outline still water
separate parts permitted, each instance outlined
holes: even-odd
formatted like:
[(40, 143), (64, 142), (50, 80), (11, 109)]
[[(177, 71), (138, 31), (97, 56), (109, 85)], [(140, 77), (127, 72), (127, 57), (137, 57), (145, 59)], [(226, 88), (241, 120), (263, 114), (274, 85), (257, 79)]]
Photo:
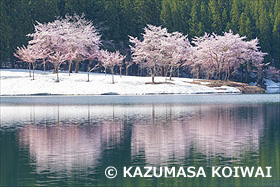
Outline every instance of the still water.
[[(212, 95), (182, 96), (178, 95), (168, 96), (106, 96), (62, 97), (1, 97), (1, 117), (0, 138), (1, 144), (0, 186), (162, 186), (280, 186), (280, 95), (270, 94), (262, 95)], [(191, 178), (180, 177), (176, 178), (155, 177), (149, 178), (123, 178), (122, 170), (124, 166), (187, 167), (191, 166), (204, 168), (207, 177)], [(211, 178), (211, 166), (235, 166), (262, 167), (271, 166), (271, 178), (254, 177), (250, 178), (220, 177)], [(118, 171), (117, 177), (113, 179), (106, 178), (104, 172), (108, 166), (114, 166)]]

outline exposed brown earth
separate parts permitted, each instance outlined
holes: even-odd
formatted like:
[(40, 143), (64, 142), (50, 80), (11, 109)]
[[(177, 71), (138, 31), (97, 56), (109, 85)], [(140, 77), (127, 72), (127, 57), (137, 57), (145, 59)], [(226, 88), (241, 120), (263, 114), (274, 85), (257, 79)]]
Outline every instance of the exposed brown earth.
[(197, 84), (206, 86), (211, 87), (215, 87), (217, 91), (218, 90), (223, 90), (226, 88), (220, 88), (218, 87), (224, 86), (235, 87), (239, 89), (242, 93), (252, 94), (259, 93), (263, 93), (266, 91), (262, 88), (257, 86), (249, 86), (249, 85), (245, 83), (229, 81), (211, 80), (195, 80), (192, 82), (188, 82), (192, 84)]

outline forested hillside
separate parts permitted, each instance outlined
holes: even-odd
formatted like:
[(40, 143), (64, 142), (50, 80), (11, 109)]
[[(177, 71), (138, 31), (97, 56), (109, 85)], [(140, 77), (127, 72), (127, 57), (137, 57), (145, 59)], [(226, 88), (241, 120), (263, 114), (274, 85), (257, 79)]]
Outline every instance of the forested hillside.
[(16, 60), (13, 54), (18, 46), (26, 45), (28, 40), (26, 34), (33, 32), (35, 22), (49, 22), (55, 20), (57, 16), (63, 16), (68, 13), (71, 14), (75, 13), (80, 14), (85, 13), (87, 19), (92, 20), (95, 25), (100, 28), (103, 40), (105, 40), (104, 48), (119, 50), (124, 54), (129, 53), (129, 43), (128, 35), (139, 37), (144, 27), (149, 24), (166, 27), (170, 32), (179, 31), (188, 35), (189, 39), (195, 36), (201, 36), (205, 32), (210, 33), (214, 32), (220, 34), (224, 31), (231, 29), (234, 33), (238, 33), (243, 36), (246, 35), (248, 39), (259, 38), (262, 52), (270, 53), (264, 61), (271, 62), (272, 66), (280, 67), (280, 0), (0, 0), (0, 58), (1, 64), (8, 61), (13, 62)]

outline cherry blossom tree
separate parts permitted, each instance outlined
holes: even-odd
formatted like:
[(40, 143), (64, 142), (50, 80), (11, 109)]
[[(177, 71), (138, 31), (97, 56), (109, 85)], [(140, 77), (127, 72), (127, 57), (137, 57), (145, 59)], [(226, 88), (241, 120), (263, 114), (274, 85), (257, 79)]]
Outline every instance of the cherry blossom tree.
[(279, 82), (280, 78), (280, 70), (272, 66), (270, 66), (265, 70), (266, 78), (268, 78), (274, 81)]
[(92, 62), (98, 59), (99, 56), (100, 58), (100, 52), (99, 50), (91, 49), (88, 51), (87, 60), (89, 60), (90, 63), (88, 65), (88, 69), (87, 74), (88, 72), (88, 78), (87, 82), (90, 82), (89, 76), (90, 74), (90, 72), (94, 71), (94, 70), (99, 68), (101, 66), (99, 62), (97, 64), (96, 63), (94, 67), (90, 67), (91, 63), (94, 63)]
[(71, 64), (73, 58), (76, 62), (75, 74), (76, 73), (78, 73), (78, 67), (80, 62), (84, 60), (95, 58), (97, 56), (98, 56), (99, 47), (101, 44), (101, 37), (99, 33), (91, 21), (85, 20), (84, 15), (80, 16), (77, 15), (71, 16), (66, 15), (66, 19), (61, 20), (66, 23), (62, 26), (66, 28), (62, 29), (64, 30), (68, 29), (71, 32), (67, 32), (66, 38), (65, 39), (67, 44), (68, 44), (70, 51), (68, 52), (73, 54), (70, 57), (70, 64)]
[[(68, 60), (69, 64), (69, 75), (71, 69), (72, 61), (75, 60), (76, 62), (76, 72), (78, 72), (78, 65), (80, 61), (88, 59), (98, 55), (99, 47), (101, 43), (99, 34), (91, 21), (84, 20), (84, 16), (77, 16), (79, 15), (70, 16), (66, 15), (65, 18), (59, 18), (52, 22), (42, 24), (38, 22), (35, 26), (35, 32), (26, 36), (32, 37), (32, 40), (28, 42), (31, 45), (35, 45), (43, 49), (44, 53), (44, 58), (51, 62), (54, 66), (54, 72), (57, 73), (61, 64)], [(57, 82), (59, 82), (58, 74), (57, 76)]]
[(45, 58), (52, 63), (54, 67), (54, 71), (57, 75), (56, 83), (57, 82), (59, 82), (59, 74), (58, 76), (60, 65), (63, 63), (69, 58), (69, 46), (66, 41), (64, 37), (65, 37), (67, 30), (63, 30), (63, 22), (58, 21), (60, 20), (55, 20), (54, 22), (48, 23), (43, 24), (39, 23), (35, 26), (35, 32), (31, 34), (27, 35), (33, 38), (29, 43), (29, 44), (37, 47), (38, 48), (42, 49), (44, 58)]
[(110, 52), (106, 50), (101, 50), (100, 52), (100, 56), (99, 58), (102, 63), (104, 64), (101, 64), (105, 67), (106, 67), (110, 68), (112, 75), (112, 81), (113, 85), (115, 83), (114, 80), (114, 68), (115, 66), (119, 66), (121, 63), (122, 65), (122, 63), (125, 58), (125, 56), (121, 55), (119, 51), (114, 52)]
[(214, 77), (222, 81), (222, 74), (225, 80), (229, 80), (231, 75), (236, 74), (238, 70), (242, 64), (250, 64), (256, 68), (261, 65), (263, 61), (266, 54), (260, 51), (258, 45), (258, 40), (256, 39), (250, 41), (246, 41), (246, 36), (242, 37), (238, 34), (234, 34), (230, 31), (226, 32), (222, 36), (214, 34), (211, 35), (206, 33), (201, 37), (195, 37), (193, 40), (194, 47), (193, 48), (192, 60), (184, 65), (190, 65), (196, 73), (196, 77), (199, 78), (200, 76), (200, 71), (203, 71), (207, 78)]
[(166, 28), (159, 27), (151, 25), (149, 25), (144, 29), (143, 40), (138, 39), (130, 36), (130, 42), (134, 45), (130, 46), (132, 53), (132, 58), (136, 63), (141, 65), (145, 68), (147, 68), (152, 78), (152, 83), (155, 83), (154, 78), (160, 71), (163, 71), (165, 76), (167, 77), (167, 73), (170, 72), (170, 80), (172, 75), (174, 68), (178, 68), (181, 62), (185, 61), (189, 56), (189, 49), (191, 46), (186, 36), (178, 32), (168, 33)]
[(31, 67), (32, 65), (33, 73), (32, 80), (35, 80), (34, 71), (38, 64), (37, 65), (37, 60), (43, 58), (44, 56), (42, 54), (42, 50), (34, 45), (28, 45), (27, 47), (23, 46), (24, 47), (18, 47), (16, 53), (15, 51), (14, 56), (23, 61), (28, 63), (29, 69), (29, 75), (31, 78)]
[(187, 35), (185, 36), (181, 33), (177, 32), (173, 32), (173, 33), (168, 34), (166, 39), (165, 37), (162, 43), (162, 52), (164, 56), (162, 63), (163, 68), (164, 67), (165, 76), (167, 79), (167, 75), (168, 71), (170, 75), (170, 81), (174, 70), (178, 68), (186, 61), (190, 58), (191, 50), (190, 51), (191, 47), (189, 40), (187, 39)]
[(151, 25), (149, 25), (144, 29), (143, 40), (141, 41), (134, 37), (130, 36), (130, 42), (134, 45), (130, 46), (132, 53), (132, 57), (135, 62), (141, 66), (148, 69), (148, 70), (151, 75), (152, 79), (152, 83), (155, 83), (154, 79), (156, 75), (160, 70), (161, 68), (161, 64), (159, 64), (163, 61), (164, 55), (162, 52), (162, 45), (163, 39), (167, 37), (168, 33), (166, 28), (163, 28)]

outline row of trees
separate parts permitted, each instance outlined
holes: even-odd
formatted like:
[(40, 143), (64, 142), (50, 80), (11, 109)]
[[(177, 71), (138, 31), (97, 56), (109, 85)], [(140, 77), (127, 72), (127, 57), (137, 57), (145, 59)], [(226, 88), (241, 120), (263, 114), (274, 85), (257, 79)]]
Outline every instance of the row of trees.
[(39, 62), (44, 65), (48, 62), (52, 62), (54, 69), (54, 73), (57, 73), (57, 82), (59, 82), (58, 72), (61, 65), (67, 62), (69, 74), (71, 73), (73, 60), (76, 62), (75, 72), (78, 72), (79, 63), (86, 60), (91, 62), (95, 62), (95, 66), (88, 66), (88, 82), (90, 72), (102, 66), (106, 70), (108, 67), (112, 73), (112, 83), (114, 83), (113, 77), (115, 66), (119, 66), (121, 75), (123, 64), (126, 64), (126, 69), (134, 62), (143, 69), (149, 72), (152, 77), (152, 82), (155, 83), (154, 77), (159, 74), (166, 76), (169, 74), (170, 80), (175, 69), (182, 67), (186, 67), (196, 74), (197, 78), (219, 79), (229, 80), (234, 74), (243, 73), (245, 68), (246, 75), (253, 71), (257, 72), (258, 81), (262, 77), (266, 64), (263, 63), (264, 56), (268, 54), (260, 52), (257, 39), (246, 41), (246, 37), (242, 37), (238, 34), (233, 34), (232, 31), (226, 32), (222, 35), (210, 34), (205, 33), (203, 37), (195, 37), (192, 41), (193, 46), (189, 41), (187, 36), (179, 32), (170, 32), (165, 28), (149, 25), (145, 29), (140, 39), (130, 36), (132, 60), (128, 60), (124, 63), (125, 56), (121, 55), (119, 51), (113, 52), (99, 49), (102, 47), (101, 36), (96, 28), (91, 21), (86, 20), (83, 16), (76, 15), (72, 16), (67, 15), (52, 22), (42, 24), (38, 22), (35, 26), (35, 32), (26, 36), (33, 38), (28, 43), (27, 47), (18, 48), (15, 56), (23, 61), (28, 62), (29, 68), (33, 67), (33, 80), (35, 67)]
[(33, 25), (37, 19), (40, 23), (55, 21), (56, 16), (63, 16), (67, 13), (73, 14), (75, 12), (80, 15), (84, 12), (86, 14), (86, 18), (93, 21), (94, 25), (101, 25), (103, 29), (101, 31), (103, 40), (113, 41), (110, 50), (116, 49), (121, 51), (123, 54), (127, 54), (129, 47), (128, 35), (138, 37), (143, 32), (143, 28), (148, 24), (159, 26), (160, 24), (172, 32), (177, 31), (189, 36), (189, 40), (195, 36), (203, 36), (205, 32), (210, 33), (215, 33), (219, 35), (230, 29), (235, 33), (239, 33), (242, 36), (247, 36), (249, 40), (259, 37), (260, 45), (263, 51), (268, 53), (265, 60), (280, 69), (280, 0), (174, 0), (71, 0), (0, 0), (0, 64), (4, 63), (8, 61), (15, 62), (13, 55), (17, 46), (26, 45), (28, 40), (25, 36), (33, 31)]
[(267, 55), (267, 53), (260, 52), (258, 39), (255, 39), (247, 41), (246, 37), (242, 37), (238, 34), (235, 34), (231, 31), (223, 33), (223, 35), (209, 34), (205, 33), (204, 36), (194, 38), (191, 45), (187, 37), (178, 32), (168, 33), (167, 29), (150, 25), (144, 29), (143, 39), (141, 40), (130, 36), (130, 42), (135, 45), (131, 46), (133, 60), (141, 66), (148, 69), (152, 77), (152, 82), (154, 82), (154, 75), (162, 73), (166, 76), (169, 71), (170, 80), (174, 70), (183, 67), (188, 67), (196, 76), (196, 78), (201, 78), (225, 80), (230, 80), (234, 75), (246, 73), (245, 74), (247, 78), (253, 71), (257, 76), (257, 82), (261, 81), (266, 71), (267, 73), (276, 75), (280, 73), (276, 68), (268, 67), (269, 63), (263, 63), (265, 55)]
[[(101, 40), (101, 36), (91, 21), (86, 20), (83, 16), (73, 15), (75, 16), (70, 16), (66, 15), (65, 18), (60, 18), (52, 22), (42, 24), (38, 22), (35, 26), (35, 32), (26, 36), (33, 38), (28, 43), (27, 47), (23, 46), (16, 51), (15, 56), (21, 60), (27, 62), (29, 65), (29, 69), (33, 66), (33, 81), (34, 79), (34, 70), (39, 62), (45, 65), (48, 62), (52, 62), (54, 69), (54, 73), (57, 73), (57, 82), (59, 82), (59, 67), (67, 61), (69, 67), (68, 70), (70, 76), (73, 61), (77, 62), (76, 63), (75, 73), (78, 73), (79, 63), (86, 60), (93, 61), (98, 58), (101, 60), (104, 67), (110, 67), (113, 75), (113, 67), (121, 63), (125, 57), (121, 55), (118, 51), (114, 53), (106, 51), (100, 50)], [(88, 72), (94, 70), (97, 66), (93, 68), (89, 68)]]

